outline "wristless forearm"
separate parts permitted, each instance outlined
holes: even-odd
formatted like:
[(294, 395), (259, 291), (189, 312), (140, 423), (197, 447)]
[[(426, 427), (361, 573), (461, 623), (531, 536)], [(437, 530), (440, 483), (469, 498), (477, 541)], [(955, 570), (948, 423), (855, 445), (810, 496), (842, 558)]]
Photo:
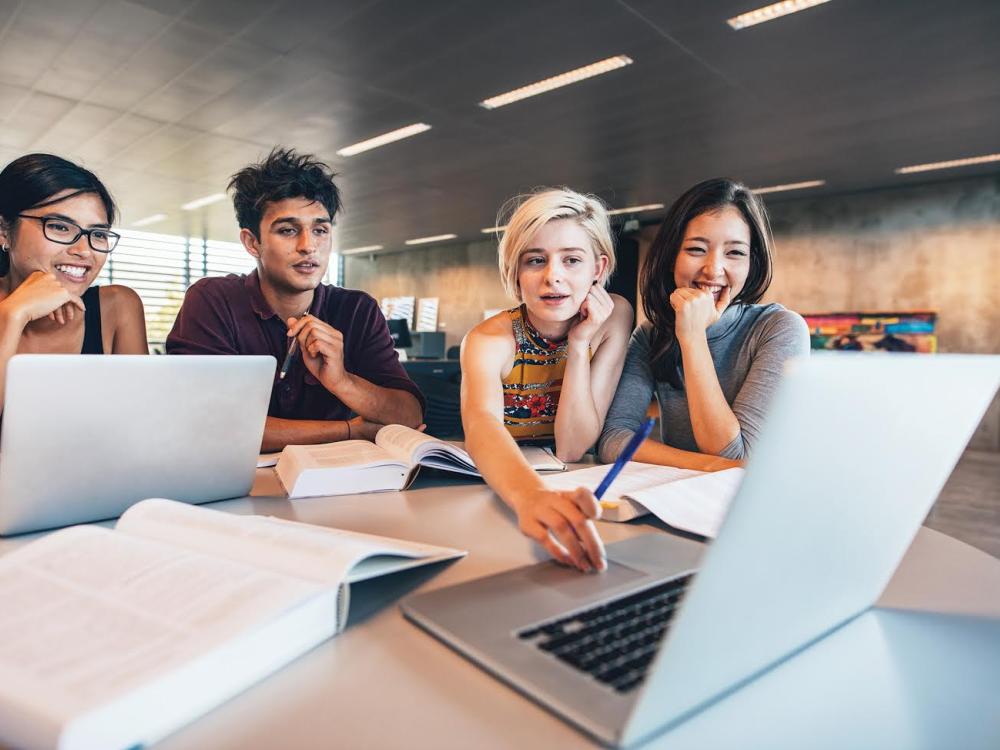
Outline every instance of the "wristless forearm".
[(696, 443), (701, 451), (711, 454), (718, 454), (739, 434), (740, 425), (725, 397), (718, 379), (713, 358), (705, 338), (700, 339), (696, 337), (680, 342), (684, 366), (684, 380), (690, 419)]
[(601, 424), (592, 393), (589, 353), (585, 356), (575, 357), (569, 355), (560, 394), (560, 406), (567, 406), (557, 410), (555, 425), (556, 453), (563, 460), (577, 461), (596, 441)]

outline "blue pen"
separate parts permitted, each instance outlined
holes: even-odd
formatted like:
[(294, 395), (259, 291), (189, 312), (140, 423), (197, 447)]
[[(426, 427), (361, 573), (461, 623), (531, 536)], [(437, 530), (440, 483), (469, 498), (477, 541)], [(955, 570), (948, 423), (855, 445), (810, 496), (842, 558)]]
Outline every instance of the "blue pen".
[(599, 501), (624, 467), (632, 458), (641, 444), (650, 434), (655, 422), (654, 418), (648, 418), (632, 438), (595, 491), (595, 496)]

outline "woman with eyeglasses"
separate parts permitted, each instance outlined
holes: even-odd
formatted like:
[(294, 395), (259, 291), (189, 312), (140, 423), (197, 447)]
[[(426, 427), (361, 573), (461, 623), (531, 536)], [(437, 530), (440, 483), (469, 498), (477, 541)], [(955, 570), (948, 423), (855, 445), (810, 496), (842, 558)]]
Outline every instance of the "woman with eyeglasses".
[(0, 409), (2, 405), (7, 362), (17, 353), (148, 354), (142, 302), (134, 291), (121, 285), (91, 286), (120, 237), (110, 229), (117, 211), (109, 191), (92, 172), (57, 156), (46, 154), (30, 154), (14, 160), (0, 172)]

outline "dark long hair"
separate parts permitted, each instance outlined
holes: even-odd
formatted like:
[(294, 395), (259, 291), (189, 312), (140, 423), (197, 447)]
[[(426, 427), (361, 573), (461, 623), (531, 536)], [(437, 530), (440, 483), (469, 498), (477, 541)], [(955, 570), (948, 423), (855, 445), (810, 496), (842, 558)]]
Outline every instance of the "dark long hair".
[(743, 287), (731, 304), (751, 304), (759, 301), (772, 281), (772, 239), (768, 218), (762, 201), (744, 185), (731, 179), (714, 178), (702, 182), (689, 189), (672, 204), (651, 246), (640, 273), (640, 285), (643, 309), (652, 326), (650, 353), (653, 372), (656, 380), (669, 382), (674, 388), (681, 388), (681, 352), (675, 334), (676, 316), (669, 299), (675, 288), (674, 269), (687, 227), (692, 219), (705, 213), (713, 213), (730, 205), (739, 210), (750, 230), (749, 274)]
[[(109, 191), (94, 173), (61, 157), (44, 153), (33, 153), (18, 158), (8, 164), (0, 173), (0, 218), (7, 230), (9, 236), (13, 236), (18, 220), (18, 215), (28, 210), (48, 205), (54, 195), (67, 190), (76, 190), (75, 194), (92, 193), (97, 195), (106, 210), (108, 223), (114, 224), (117, 214), (115, 203)], [(10, 256), (4, 251), (0, 256), (0, 276), (6, 275), (9, 270)]]

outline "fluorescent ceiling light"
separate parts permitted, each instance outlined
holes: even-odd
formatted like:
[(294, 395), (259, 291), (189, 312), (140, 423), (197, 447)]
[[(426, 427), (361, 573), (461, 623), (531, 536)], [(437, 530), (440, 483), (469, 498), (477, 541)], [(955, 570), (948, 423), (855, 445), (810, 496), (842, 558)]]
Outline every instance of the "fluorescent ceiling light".
[(227, 197), (225, 193), (216, 193), (189, 202), (182, 205), (181, 208), (186, 211), (192, 211), (223, 200)]
[(739, 30), (810, 8), (827, 2), (830, 0), (784, 0), (783, 2), (779, 2), (758, 8), (728, 19), (727, 23), (735, 30)]
[(519, 88), (487, 99), (478, 103), (482, 108), (494, 109), (533, 96), (543, 93), (630, 65), (634, 61), (625, 55), (618, 55)]
[(501, 232), (507, 230), (507, 224), (502, 226), (497, 226), (488, 228), (484, 228), (479, 231), (484, 234), (491, 234)]
[(338, 252), (343, 255), (357, 254), (377, 251), (383, 249), (383, 245), (371, 245), (369, 246), (364, 246), (341, 250)]
[(1000, 153), (991, 154), (954, 160), (908, 166), (895, 169), (895, 173), (900, 174), (906, 174), (973, 165), (1000, 161)]
[(448, 240), (457, 238), (457, 234), (440, 234), (442, 235), (431, 236), (406, 240), (405, 245), (415, 245)]
[(168, 218), (168, 215), (164, 213), (158, 213), (143, 218), (136, 221), (131, 224), (132, 227), (142, 227), (158, 223)]
[(818, 187), (826, 184), (825, 180), (814, 180), (796, 183), (784, 184), (758, 188), (753, 188), (752, 192), (759, 195), (764, 194), (787, 191)]
[(416, 123), (343, 148), (335, 152), (340, 156), (351, 156), (409, 137), (425, 132), (432, 127), (426, 123)]
[(654, 204), (650, 204), (626, 207), (617, 209), (608, 210), (607, 215), (618, 215), (623, 214), (636, 213), (645, 211), (656, 210), (664, 208), (664, 204), (658, 203)]

